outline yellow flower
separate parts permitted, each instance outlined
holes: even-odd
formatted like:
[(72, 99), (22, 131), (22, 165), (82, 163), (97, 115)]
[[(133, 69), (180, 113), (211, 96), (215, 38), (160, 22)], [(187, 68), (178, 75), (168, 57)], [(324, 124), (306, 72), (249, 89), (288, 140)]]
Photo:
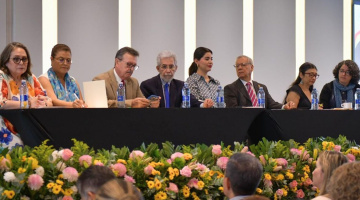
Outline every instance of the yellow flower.
[(277, 200), (277, 196), (275, 192), (274, 196), (274, 200)]
[(152, 161), (149, 165), (153, 167), (154, 169), (156, 167), (156, 163)]
[(38, 168), (38, 163), (37, 159), (36, 159), (32, 157), (28, 157), (27, 159), (29, 164), (31, 162), (32, 169), (34, 169)]
[(302, 150), (304, 149), (304, 146), (301, 146), (297, 149)]
[(157, 179), (155, 179), (155, 186), (156, 190), (157, 190), (161, 189), (162, 185), (162, 183)]
[(26, 169), (25, 168), (21, 168), (21, 166), (18, 170), (19, 175), (21, 173), (25, 173), (26, 171)]
[(223, 192), (223, 187), (219, 187), (218, 190), (221, 190), (219, 191)]
[(205, 185), (203, 181), (198, 181), (197, 185), (201, 191), (202, 188), (203, 190), (203, 188)]
[(283, 191), (283, 195), (284, 197), (287, 196), (288, 193), (286, 189), (282, 188), (281, 190)]
[(64, 182), (58, 179), (57, 178), (56, 183), (59, 185), (63, 185), (64, 183)]
[(316, 147), (313, 152), (313, 157), (315, 161), (317, 158), (318, 153), (318, 149)]
[(47, 188), (50, 189), (54, 186), (54, 183), (51, 182), (47, 184)]
[(186, 186), (184, 186), (183, 189), (183, 194), (185, 198), (186, 196), (186, 198), (190, 196), (190, 191), (188, 187)]
[(266, 174), (265, 172), (264, 177), (266, 180), (271, 180), (271, 175), (267, 173)]
[(154, 197), (155, 200), (161, 200), (159, 193), (158, 195), (157, 193)]
[(286, 177), (289, 179), (293, 179), (294, 175), (292, 173), (288, 172), (286, 172)]
[(208, 195), (208, 189), (204, 189), (205, 194)]
[(21, 161), (24, 162), (26, 161), (27, 157), (25, 154), (24, 157), (23, 155)]
[(149, 189), (155, 188), (154, 187), (155, 185), (153, 181), (147, 181), (147, 185)]
[(295, 187), (290, 190), (295, 193), (297, 192), (297, 187)]
[(94, 160), (94, 165), (102, 164), (103, 163), (99, 160)]
[(118, 159), (117, 162), (117, 163), (121, 163), (125, 165), (128, 163), (126, 161), (122, 159)]
[(169, 175), (169, 179), (172, 180), (174, 179), (174, 175)]
[(282, 174), (278, 174), (278, 176), (276, 178), (277, 181), (281, 181), (284, 180), (284, 175)]
[(61, 189), (62, 186), (57, 184), (56, 183), (52, 189), (52, 192), (55, 194), (59, 194), (59, 192), (60, 192), (62, 188)]
[(256, 189), (256, 193), (261, 194), (262, 194), (263, 190), (262, 192), (262, 189), (258, 188)]
[(67, 189), (65, 189), (64, 194), (66, 196), (71, 196), (73, 194), (73, 190), (69, 188)]
[(154, 169), (153, 171), (152, 169), (152, 173), (151, 171), (152, 175), (156, 176), (154, 175), (160, 175), (161, 174), (160, 171)]
[(161, 191), (157, 193), (157, 194), (161, 200), (166, 200), (167, 198), (167, 194), (164, 192)]
[(63, 179), (63, 174), (59, 174), (58, 177), (58, 179)]
[(183, 157), (184, 157), (185, 160), (189, 160), (192, 159), (192, 155), (188, 153), (184, 153)]
[(4, 195), (9, 199), (11, 199), (15, 196), (15, 192), (12, 190), (6, 190), (1, 194)]
[(179, 170), (176, 168), (174, 168), (175, 175), (178, 176), (179, 176)]
[(224, 175), (223, 174), (218, 172), (218, 174), (217, 178), (219, 179), (224, 177)]
[(307, 172), (305, 173), (310, 173), (310, 167), (307, 165), (306, 164), (303, 168), (303, 171)]
[(160, 162), (159, 163), (158, 161), (157, 166), (164, 166), (164, 163)]
[(213, 176), (215, 173), (215, 171), (211, 170), (209, 172), (209, 176)]

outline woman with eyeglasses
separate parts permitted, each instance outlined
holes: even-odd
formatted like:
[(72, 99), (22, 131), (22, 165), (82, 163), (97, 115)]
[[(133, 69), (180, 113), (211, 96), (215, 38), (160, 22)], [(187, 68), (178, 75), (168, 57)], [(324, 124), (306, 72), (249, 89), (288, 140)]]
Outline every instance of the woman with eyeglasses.
[(294, 102), (294, 107), (300, 109), (310, 109), (311, 107), (311, 94), (313, 87), (314, 84), (319, 76), (319, 74), (317, 74), (317, 69), (315, 65), (311, 63), (307, 62), (304, 62), (299, 68), (299, 73), (297, 79), (291, 84), (289, 89), (286, 91), (287, 95), (285, 98), (285, 104), (290, 101)]
[(341, 108), (341, 104), (347, 102), (352, 102), (353, 106), (355, 102), (354, 99), (354, 95), (357, 88), (360, 88), (359, 81), (359, 70), (358, 66), (354, 61), (350, 60), (345, 60), (338, 63), (333, 70), (334, 80), (324, 85), (320, 95), (320, 104), (323, 104), (323, 108), (326, 109), (337, 108)]
[(77, 81), (71, 76), (67, 73), (70, 69), (72, 61), (71, 58), (71, 49), (67, 45), (63, 44), (58, 44), (53, 47), (51, 54), (51, 68), (45, 73), (40, 76), (39, 80), (42, 85), (46, 90), (48, 96), (52, 99), (55, 106), (60, 106), (74, 108), (83, 108), (87, 106), (83, 100), (79, 85)]
[[(41, 107), (52, 106), (51, 98), (46, 97), (40, 83), (37, 79), (35, 75), (32, 74), (31, 69), (31, 58), (28, 49), (22, 44), (18, 42), (12, 42), (7, 45), (2, 52), (0, 58), (0, 109), (20, 109), (20, 95), (19, 88), (21, 85), (22, 80), (26, 80), (28, 90), (29, 104), (29, 108), (37, 108)], [(0, 147), (12, 147), (23, 144), (18, 134), (11, 123), (0, 115)]]

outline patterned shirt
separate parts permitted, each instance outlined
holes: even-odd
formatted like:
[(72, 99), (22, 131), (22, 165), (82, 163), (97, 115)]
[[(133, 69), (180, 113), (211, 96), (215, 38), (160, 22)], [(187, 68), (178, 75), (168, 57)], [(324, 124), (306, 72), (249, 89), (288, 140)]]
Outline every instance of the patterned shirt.
[(219, 87), (220, 83), (220, 82), (209, 76), (210, 80), (207, 84), (204, 77), (196, 73), (193, 73), (186, 81), (189, 85), (190, 90), (192, 95), (194, 95), (198, 100), (203, 101), (206, 99), (212, 99), (216, 103), (218, 85)]

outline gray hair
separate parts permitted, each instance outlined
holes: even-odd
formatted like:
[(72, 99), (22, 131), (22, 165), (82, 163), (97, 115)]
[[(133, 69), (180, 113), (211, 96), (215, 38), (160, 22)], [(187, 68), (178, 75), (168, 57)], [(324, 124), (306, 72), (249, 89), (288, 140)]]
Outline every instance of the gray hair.
[(172, 52), (168, 50), (163, 50), (165, 51), (162, 51), (158, 54), (157, 59), (157, 66), (160, 66), (161, 64), (161, 59), (166, 58), (172, 58), (174, 59), (174, 63), (176, 67), (177, 66), (177, 62), (176, 55)]
[(247, 58), (249, 63), (251, 63), (251, 65), (255, 65), (254, 64), (253, 60), (249, 57), (245, 55), (241, 55), (237, 57), (236, 60), (236, 61), (241, 58)]

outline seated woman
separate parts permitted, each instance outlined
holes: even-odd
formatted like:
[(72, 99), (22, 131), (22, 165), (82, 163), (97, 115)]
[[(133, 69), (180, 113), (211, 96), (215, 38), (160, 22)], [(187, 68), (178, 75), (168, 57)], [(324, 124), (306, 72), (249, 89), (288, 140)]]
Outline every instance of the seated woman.
[(39, 77), (39, 81), (47, 92), (47, 95), (53, 100), (53, 104), (56, 106), (72, 107), (75, 108), (87, 107), (83, 100), (79, 85), (77, 81), (67, 73), (70, 69), (72, 61), (71, 60), (71, 50), (67, 45), (63, 44), (58, 44), (53, 47), (50, 58), (52, 67), (44, 74)]
[(211, 71), (213, 65), (213, 61), (212, 52), (210, 49), (203, 47), (198, 47), (194, 53), (194, 61), (189, 69), (189, 76), (186, 81), (189, 85), (190, 90), (192, 95), (194, 95), (196, 99), (203, 102), (207, 99), (211, 99), (214, 102), (216, 102), (217, 94), (217, 90), (220, 82), (207, 74)]
[(94, 199), (101, 200), (142, 200), (144, 199), (142, 195), (138, 189), (131, 183), (126, 181), (117, 179), (114, 179), (107, 182), (99, 188), (99, 189), (96, 194), (96, 198)]
[(322, 104), (324, 109), (337, 108), (341, 108), (341, 104), (345, 102), (352, 102), (354, 107), (354, 96), (356, 88), (360, 88), (360, 85), (358, 84), (359, 78), (359, 70), (358, 66), (354, 61), (350, 60), (344, 60), (339, 63), (333, 70), (334, 80), (324, 85), (320, 95), (319, 103)]
[[(0, 90), (1, 88), (0, 97), (0, 105), (1, 109), (20, 109), (20, 99), (19, 88), (22, 80), (26, 80), (28, 90), (29, 104), (30, 108), (35, 108), (48, 106), (52, 106), (51, 99), (45, 96), (40, 83), (31, 72), (31, 59), (27, 48), (23, 44), (16, 42), (12, 42), (5, 47), (1, 54), (0, 61)], [(11, 147), (23, 144), (18, 134), (10, 122), (4, 118), (0, 116), (0, 147)]]
[(316, 163), (316, 167), (314, 171), (312, 172), (313, 176), (313, 185), (317, 187), (320, 191), (319, 196), (318, 196), (312, 200), (331, 200), (329, 197), (329, 192), (327, 189), (331, 176), (334, 170), (340, 166), (348, 162), (348, 160), (342, 153), (334, 151), (325, 151), (321, 153), (320, 153), (319, 157)]
[(303, 109), (310, 109), (311, 107), (311, 92), (313, 88), (313, 85), (319, 76), (317, 73), (317, 69), (315, 65), (311, 63), (307, 62), (306, 62), (299, 67), (299, 73), (297, 79), (291, 84), (290, 88), (286, 91), (287, 95), (285, 98), (285, 104), (290, 101), (294, 101), (294, 108)]

